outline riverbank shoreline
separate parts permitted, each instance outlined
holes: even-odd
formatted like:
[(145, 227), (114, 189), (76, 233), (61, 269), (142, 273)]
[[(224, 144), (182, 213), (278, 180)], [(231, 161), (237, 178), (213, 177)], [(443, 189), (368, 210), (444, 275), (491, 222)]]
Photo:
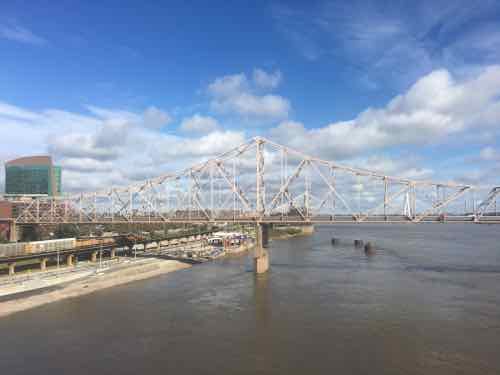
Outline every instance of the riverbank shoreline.
[(65, 299), (78, 297), (84, 295), (108, 288), (154, 277), (164, 274), (191, 267), (191, 265), (179, 261), (150, 258), (124, 263), (98, 272), (94, 272), (76, 280), (69, 280), (50, 287), (31, 290), (23, 296), (21, 292), (12, 295), (12, 299), (0, 303), (0, 318), (19, 312), (47, 304)]
[(288, 232), (287, 229), (283, 229), (285, 230), (276, 230), (272, 231), (269, 238), (272, 240), (284, 240), (298, 237), (307, 236), (314, 234), (314, 231), (305, 231), (301, 229), (297, 229), (297, 231), (292, 233)]
[(283, 233), (278, 233), (274, 232), (270, 237), (270, 240), (284, 240), (302, 236), (306, 236), (306, 234), (300, 233), (295, 234)]
[[(12, 283), (12, 290), (8, 292), (0, 290), (0, 318), (6, 316), (50, 303), (70, 298), (74, 298), (112, 287), (150, 278), (183, 269), (192, 267), (192, 265), (178, 260), (162, 259), (154, 258), (143, 258), (134, 261), (130, 260), (121, 261), (117, 264), (113, 264), (102, 269), (83, 269), (70, 276), (60, 275), (56, 282), (49, 282), (45, 280), (35, 287), (31, 288), (16, 286)], [(255, 241), (250, 241), (225, 252), (221, 258), (242, 256), (255, 247)], [(274, 232), (270, 239), (283, 240), (310, 234), (301, 231), (297, 233), (288, 233), (283, 231), (282, 233)]]
[(244, 254), (249, 251), (253, 249), (255, 246), (255, 241), (251, 241), (246, 243), (242, 244), (235, 248), (227, 251), (226, 252), (223, 256), (224, 257), (237, 256)]

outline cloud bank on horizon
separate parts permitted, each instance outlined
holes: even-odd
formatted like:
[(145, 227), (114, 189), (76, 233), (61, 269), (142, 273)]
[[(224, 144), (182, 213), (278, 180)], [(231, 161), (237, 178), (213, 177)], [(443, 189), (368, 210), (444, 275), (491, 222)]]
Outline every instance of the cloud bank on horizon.
[[(500, 152), (498, 141), (500, 129), (500, 35), (499, 10), (492, 1), (475, 7), (464, 4), (449, 5), (424, 2), (417, 8), (404, 10), (392, 5), (387, 12), (375, 2), (348, 5), (337, 2), (320, 1), (308, 9), (277, 3), (266, 6), (274, 38), (288, 49), (287, 59), (271, 63), (257, 59), (245, 63), (247, 69), (227, 68), (221, 74), (201, 73), (191, 93), (186, 88), (182, 94), (193, 99), (186, 105), (158, 105), (169, 92), (148, 98), (145, 105), (128, 105), (117, 102), (112, 107), (80, 97), (80, 106), (61, 106), (56, 94), (48, 107), (25, 104), (21, 94), (14, 100), (0, 97), (0, 161), (30, 154), (50, 153), (64, 169), (63, 185), (65, 191), (87, 191), (126, 184), (176, 170), (217, 155), (244, 142), (253, 136), (260, 135), (312, 155), (408, 178), (425, 178), (485, 185), (499, 184)], [(312, 93), (302, 89), (313, 75), (319, 88), (323, 84), (320, 72), (329, 70), (329, 64), (364, 67), (353, 71), (351, 78), (362, 83), (359, 89), (347, 91), (342, 87), (328, 86), (334, 95), (346, 95), (353, 104), (360, 97), (377, 91), (385, 100), (359, 110), (353, 109), (349, 118), (340, 120), (331, 115), (325, 120), (309, 116)], [(0, 49), (15, 46), (17, 56), (26, 48), (49, 49), (55, 44), (52, 39), (18, 23), (4, 22), (0, 19)], [(199, 61), (195, 61), (191, 71), (196, 74)], [(318, 111), (325, 111), (324, 105), (317, 104)], [(11, 83), (0, 74), (0, 82)], [(3, 170), (0, 174), (0, 186), (4, 179)], [(354, 16), (355, 9), (364, 10)]]

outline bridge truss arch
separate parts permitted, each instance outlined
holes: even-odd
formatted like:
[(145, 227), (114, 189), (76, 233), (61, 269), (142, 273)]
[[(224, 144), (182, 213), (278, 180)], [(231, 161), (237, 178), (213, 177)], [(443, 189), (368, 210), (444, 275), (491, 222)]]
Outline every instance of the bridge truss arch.
[(273, 223), (380, 223), (400, 222), (411, 223), (448, 221), (467, 222), (496, 222), (496, 217), (488, 216), (488, 211), (500, 192), (499, 188), (492, 189), (486, 199), (476, 204), (474, 186), (397, 177), (366, 169), (349, 167), (330, 161), (311, 156), (261, 137), (257, 137), (219, 156), (172, 174), (167, 174), (139, 183), (123, 187), (112, 187), (96, 192), (72, 194), (56, 197), (40, 197), (18, 203), (18, 216), (14, 219), (18, 224), (96, 223), (219, 223), (223, 222), (248, 223), (254, 222)]

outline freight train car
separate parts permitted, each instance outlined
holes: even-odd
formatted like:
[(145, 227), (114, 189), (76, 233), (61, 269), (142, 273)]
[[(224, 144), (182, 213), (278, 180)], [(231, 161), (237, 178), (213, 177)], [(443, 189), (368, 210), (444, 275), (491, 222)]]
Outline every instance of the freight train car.
[(20, 243), (0, 244), (0, 257), (10, 257), (49, 252), (60, 250), (64, 250), (73, 248), (76, 244), (76, 238), (69, 238), (63, 239), (29, 242)]
[(77, 239), (76, 241), (76, 245), (77, 247), (96, 246), (103, 245), (107, 245), (115, 243), (115, 240), (112, 238), (104, 238), (100, 239), (96, 238), (89, 238), (85, 239)]
[(76, 238), (65, 238), (67, 239), (62, 239), (42, 241), (28, 242), (25, 246), (25, 252), (28, 254), (33, 254), (47, 252), (51, 252), (59, 250), (64, 250), (74, 248), (76, 245)]
[(26, 254), (25, 253), (25, 243), (11, 243), (7, 244), (0, 244), (0, 257), (12, 257), (22, 255)]
[(151, 242), (146, 245), (146, 250), (155, 249), (155, 250), (158, 249), (158, 243), (156, 242)]

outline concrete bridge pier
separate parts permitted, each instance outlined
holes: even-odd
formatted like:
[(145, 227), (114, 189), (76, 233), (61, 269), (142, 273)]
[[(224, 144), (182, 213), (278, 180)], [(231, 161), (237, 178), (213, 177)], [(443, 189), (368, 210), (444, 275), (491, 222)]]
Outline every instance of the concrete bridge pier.
[(72, 255), (68, 255), (66, 259), (67, 265), (68, 266), (73, 266), (73, 263), (74, 255), (70, 254)]
[(15, 263), (10, 263), (8, 264), (9, 272), (9, 276), (13, 276), (15, 273), (15, 267), (16, 263), (14, 262)]
[(46, 270), (46, 266), (48, 258), (41, 258), (40, 261), (40, 269), (41, 271), (45, 271)]
[(17, 230), (16, 222), (14, 220), (12, 221), (11, 221), (9, 229), (9, 241), (12, 242), (16, 242), (18, 241)]
[(305, 235), (311, 235), (313, 234), (315, 230), (314, 225), (310, 224), (306, 225), (303, 225), (302, 228), (302, 233)]
[[(116, 257), (116, 248), (111, 248), (110, 253), (110, 258), (113, 259)], [(158, 248), (159, 246), (159, 241), (158, 243)]]
[(97, 251), (93, 251), (91, 254), (91, 256), (90, 261), (94, 263), (97, 261), (97, 256), (98, 252)]
[(258, 223), (256, 226), (256, 242), (254, 254), (255, 274), (261, 274), (267, 272), (269, 268), (269, 257), (268, 253), (266, 249), (268, 245), (268, 240), (269, 224)]

